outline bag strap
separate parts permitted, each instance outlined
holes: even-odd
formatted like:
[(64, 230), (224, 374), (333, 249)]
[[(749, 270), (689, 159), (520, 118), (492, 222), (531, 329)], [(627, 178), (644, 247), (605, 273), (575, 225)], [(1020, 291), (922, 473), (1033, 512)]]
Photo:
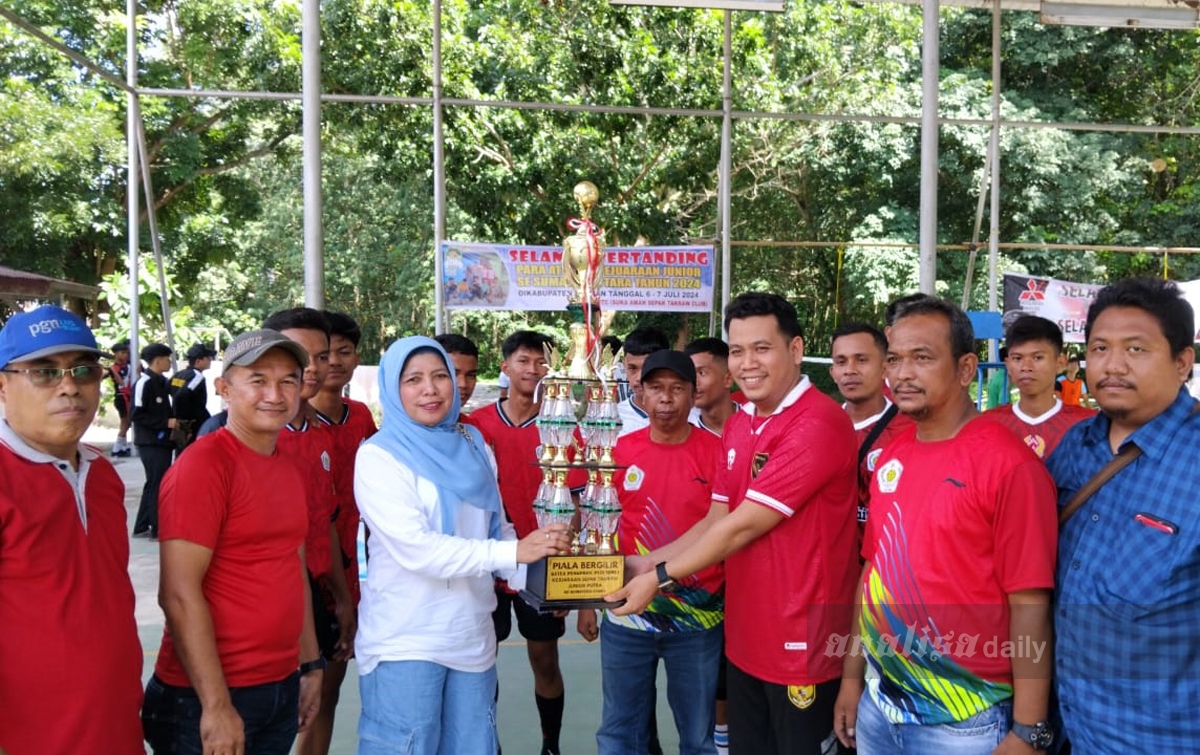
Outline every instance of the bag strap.
[[(1080, 508), (1104, 485), (1123, 469), (1134, 461), (1142, 454), (1142, 450), (1133, 443), (1126, 443), (1119, 451), (1115, 457), (1111, 460), (1083, 485), (1059, 512), (1058, 521), (1060, 530), (1075, 512)], [(1189, 413), (1189, 418), (1200, 412), (1200, 402), (1196, 402)]]
[(1104, 485), (1123, 469), (1134, 461), (1142, 454), (1142, 450), (1133, 443), (1126, 443), (1114, 457), (1080, 488), (1058, 514), (1058, 523), (1060, 530), (1074, 513), (1080, 508)]
[(869, 452), (872, 446), (886, 428), (887, 426), (898, 413), (898, 406), (893, 402), (885, 411), (880, 418), (874, 425), (871, 431), (864, 440), (859, 449), (858, 456), (858, 462), (860, 466), (863, 460)]

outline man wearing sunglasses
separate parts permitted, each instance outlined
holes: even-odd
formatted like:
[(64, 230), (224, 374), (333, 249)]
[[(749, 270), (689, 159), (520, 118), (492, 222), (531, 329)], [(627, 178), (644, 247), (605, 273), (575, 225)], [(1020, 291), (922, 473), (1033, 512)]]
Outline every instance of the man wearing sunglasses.
[(0, 422), (0, 648), (5, 648), (0, 670), (0, 750), (12, 755), (77, 752), (142, 753), (140, 720), (142, 655), (134, 613), (134, 594), (128, 573), (129, 542), (125, 532), (124, 486), (112, 466), (97, 449), (79, 443), (97, 411), (104, 368), (97, 361), (103, 356), (91, 331), (78, 316), (57, 307), (47, 306), (12, 316), (0, 331), (0, 403), (5, 418)]

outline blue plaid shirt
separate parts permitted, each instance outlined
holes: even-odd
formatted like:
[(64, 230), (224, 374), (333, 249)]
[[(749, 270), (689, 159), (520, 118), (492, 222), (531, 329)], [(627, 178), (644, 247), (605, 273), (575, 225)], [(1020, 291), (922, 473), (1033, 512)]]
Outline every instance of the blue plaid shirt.
[[(1169, 408), (1126, 438), (1141, 449), (1143, 455), (1113, 478), (1076, 512), (1061, 532), (1057, 572), (1055, 661), (1059, 711), (1075, 752), (1096, 755), (1154, 752), (1194, 753), (1200, 750), (1200, 576), (1200, 417), (1189, 416), (1194, 401), (1183, 389)], [(1063, 504), (1113, 457), (1108, 441), (1109, 419), (1102, 414), (1071, 427), (1047, 462)]]

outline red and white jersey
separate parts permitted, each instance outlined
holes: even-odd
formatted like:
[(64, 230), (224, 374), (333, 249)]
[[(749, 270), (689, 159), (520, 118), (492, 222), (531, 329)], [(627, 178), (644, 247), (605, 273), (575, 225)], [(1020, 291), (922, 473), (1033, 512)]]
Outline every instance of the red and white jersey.
[(712, 499), (728, 504), (731, 512), (744, 505), (764, 505), (785, 517), (779, 524), (726, 560), (726, 655), (738, 668), (759, 679), (781, 685), (814, 685), (842, 676), (842, 659), (825, 652), (829, 637), (846, 633), (852, 619), (852, 605), (858, 571), (856, 524), (857, 483), (855, 438), (852, 423), (839, 405), (819, 391), (804, 377), (769, 417), (756, 417), (754, 404), (748, 403), (728, 421), (722, 439), (724, 453)]
[(1094, 410), (1063, 403), (1060, 399), (1055, 398), (1054, 407), (1036, 418), (1026, 414), (1020, 410), (1019, 403), (1003, 405), (985, 412), (983, 416), (995, 420), (1015, 433), (1019, 439), (1023, 442), (1042, 459), (1048, 458), (1063, 436), (1074, 424), (1095, 414)]
[[(905, 415), (896, 413), (872, 443), (870, 448), (859, 465), (858, 474), (858, 496), (857, 519), (860, 539), (863, 534), (869, 511), (871, 479), (876, 468), (878, 460), (884, 449), (892, 439), (913, 426), (912, 420)], [(893, 405), (891, 401), (885, 399), (884, 410), (866, 419), (854, 424), (856, 444), (856, 458), (862, 445), (870, 435), (879, 421)]]

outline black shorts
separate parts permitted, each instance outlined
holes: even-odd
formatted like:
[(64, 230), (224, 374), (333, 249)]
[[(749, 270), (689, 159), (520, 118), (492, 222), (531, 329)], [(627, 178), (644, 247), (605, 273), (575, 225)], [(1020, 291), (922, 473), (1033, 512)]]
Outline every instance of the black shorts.
[(565, 619), (548, 614), (539, 613), (536, 609), (529, 605), (518, 595), (511, 593), (498, 585), (495, 587), (497, 606), (492, 615), (498, 643), (503, 641), (511, 635), (512, 621), (512, 614), (515, 609), (519, 633), (525, 640), (538, 642), (555, 641), (565, 635)]
[(836, 679), (815, 685), (789, 686), (763, 681), (746, 673), (731, 662), (727, 662), (728, 714), (730, 738), (730, 755), (821, 755), (827, 752), (836, 752), (836, 741), (833, 736), (833, 714), (841, 679)]
[(128, 401), (127, 397), (122, 393), (117, 393), (114, 398), (114, 403), (118, 416), (123, 419), (128, 417), (129, 414)]
[(322, 657), (328, 660), (333, 660), (338, 640), (340, 636), (340, 628), (334, 608), (332, 595), (324, 585), (318, 580), (309, 575), (310, 582), (314, 627), (319, 650)]

